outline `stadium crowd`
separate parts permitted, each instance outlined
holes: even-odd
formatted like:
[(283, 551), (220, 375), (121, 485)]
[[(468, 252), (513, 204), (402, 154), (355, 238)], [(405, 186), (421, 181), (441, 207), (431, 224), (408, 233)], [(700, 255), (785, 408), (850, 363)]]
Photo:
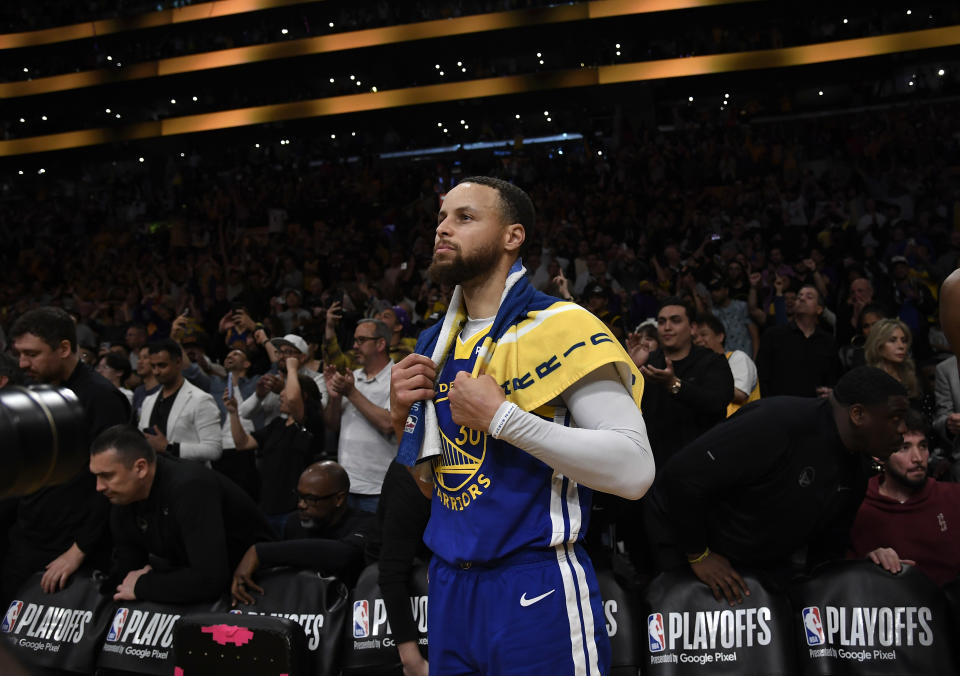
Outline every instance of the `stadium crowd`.
[[(92, 449), (97, 488), (115, 503), (111, 523), (123, 575), (113, 580), (120, 598), (168, 598), (231, 590), (239, 602), (249, 601), (258, 567), (284, 563), (317, 567), (354, 580), (398, 522), (422, 524), (430, 507), (411, 501), (411, 478), (391, 464), (397, 446), (388, 411), (391, 366), (411, 352), (418, 331), (442, 319), (451, 291), (428, 276), (440, 200), (467, 172), (498, 174), (527, 189), (538, 210), (524, 262), (534, 287), (589, 308), (621, 340), (645, 379), (643, 407), (653, 453), (669, 479), (684, 475), (673, 456), (693, 453), (704, 435), (747, 429), (753, 411), (774, 411), (778, 395), (808, 398), (811, 417), (818, 398), (843, 411), (862, 403), (870, 384), (891, 397), (905, 392), (913, 413), (899, 412), (906, 440), (869, 487), (848, 551), (891, 567), (920, 555), (939, 583), (960, 573), (960, 558), (952, 548), (921, 545), (917, 554), (876, 539), (876, 511), (908, 512), (912, 499), (944, 500), (955, 512), (960, 496), (944, 484), (959, 479), (960, 398), (956, 362), (937, 319), (940, 283), (960, 264), (960, 172), (955, 102), (765, 124), (680, 127), (668, 133), (622, 128), (615, 147), (524, 148), (509, 156), (464, 153), (450, 162), (406, 164), (374, 160), (310, 163), (310, 146), (258, 154), (236, 148), (151, 169), (88, 165), (80, 178), (45, 184), (0, 213), (7, 244), (0, 253), (0, 384), (68, 381), (71, 355), (103, 376), (94, 395), (111, 403), (97, 424), (132, 422), (140, 432), (115, 429)], [(96, 532), (50, 538), (57, 551), (24, 535), (42, 506), (28, 500), (4, 505), (6, 580), (19, 580), (53, 560), (43, 583), (53, 589), (75, 571), (76, 551), (95, 549)], [(185, 546), (147, 541), (137, 527), (161, 503), (186, 519), (200, 513)], [(652, 567), (648, 549), (663, 533), (628, 530), (631, 517), (616, 524), (638, 569)], [(144, 567), (152, 546), (174, 565), (191, 566), (191, 546), (212, 554), (193, 578)], [(400, 570), (423, 548), (414, 535), (389, 547), (403, 549)], [(657, 514), (670, 509), (670, 485), (657, 483), (651, 497)], [(887, 380), (857, 378), (862, 365), (877, 367)], [(840, 426), (840, 438), (849, 450), (865, 448)], [(223, 496), (221, 517), (204, 507), (213, 495)], [(712, 560), (697, 541), (691, 567)], [(88, 478), (71, 495), (93, 494)]]

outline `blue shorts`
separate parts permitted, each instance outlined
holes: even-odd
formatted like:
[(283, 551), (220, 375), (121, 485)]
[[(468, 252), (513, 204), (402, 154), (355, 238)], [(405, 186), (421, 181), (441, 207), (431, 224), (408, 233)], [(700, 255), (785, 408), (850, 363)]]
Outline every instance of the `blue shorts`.
[(475, 674), (494, 676), (513, 674), (556, 676), (598, 676), (609, 671), (610, 649), (597, 581), (589, 558), (582, 547), (567, 544), (546, 550), (522, 552), (493, 567), (453, 565), (434, 557), (430, 564), (428, 620), (430, 673), (445, 676)]

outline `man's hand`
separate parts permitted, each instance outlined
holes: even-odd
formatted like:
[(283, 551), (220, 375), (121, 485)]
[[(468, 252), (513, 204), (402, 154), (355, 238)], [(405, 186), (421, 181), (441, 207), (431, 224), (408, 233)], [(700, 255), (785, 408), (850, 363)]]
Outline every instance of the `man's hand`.
[(561, 269), (559, 273), (552, 281), (557, 288), (559, 296), (565, 300), (572, 301), (573, 298), (569, 291), (568, 285), (568, 281)]
[(450, 410), (454, 423), (483, 432), (487, 431), (499, 407), (506, 399), (503, 390), (490, 375), (483, 375), (473, 378), (467, 371), (459, 371), (449, 391)]
[(183, 338), (188, 321), (189, 323), (189, 318), (186, 314), (181, 314), (171, 323), (170, 335), (174, 340), (179, 341)]
[(256, 392), (258, 399), (262, 399), (270, 392), (279, 393), (283, 388), (283, 379), (278, 376), (270, 374), (265, 374), (257, 381)]
[(696, 576), (711, 589), (715, 598), (720, 603), (725, 596), (731, 606), (742, 602), (744, 596), (750, 596), (750, 591), (742, 578), (731, 566), (728, 559), (721, 555), (711, 551), (704, 559), (697, 563), (690, 563), (691, 569)]
[(131, 601), (136, 600), (135, 591), (136, 584), (140, 577), (153, 569), (148, 565), (143, 568), (128, 572), (121, 584), (117, 586), (116, 591), (113, 597), (113, 601), (124, 600)]
[(960, 433), (960, 413), (952, 413), (947, 416), (946, 423), (946, 428), (949, 433), (955, 435)]
[(326, 313), (326, 318), (327, 326), (336, 326), (342, 318), (342, 301), (334, 301)]
[(339, 399), (341, 395), (339, 392), (334, 389), (333, 384), (334, 379), (339, 375), (339, 373), (334, 365), (330, 364), (324, 365), (323, 373), (329, 396), (333, 399)]
[(86, 556), (80, 549), (75, 542), (70, 548), (47, 565), (41, 580), (41, 587), (45, 593), (52, 593), (63, 589), (66, 585), (70, 576), (79, 568)]
[(671, 359), (667, 358), (665, 360), (666, 364), (665, 368), (661, 369), (648, 365), (641, 366), (640, 370), (644, 377), (649, 380), (659, 384), (665, 387), (670, 387), (676, 378)]
[(255, 545), (251, 545), (246, 552), (235, 570), (231, 585), (232, 605), (236, 606), (238, 602), (247, 605), (252, 605), (256, 602), (248, 590), (253, 590), (262, 595), (265, 591), (253, 581), (253, 575), (258, 570), (260, 563), (256, 551)]
[(144, 435), (149, 444), (153, 449), (156, 452), (160, 453), (165, 452), (169, 442), (158, 426), (154, 425), (153, 428), (153, 433), (147, 433)]
[(403, 676), (428, 676), (429, 671), (427, 662), (420, 653), (416, 641), (407, 641), (396, 644), (403, 668)]
[(292, 373), (295, 374), (297, 373), (300, 367), (300, 359), (296, 357), (287, 357), (284, 361), (286, 369), (288, 374)]
[(642, 335), (635, 333), (629, 333), (626, 339), (626, 348), (628, 353), (635, 364), (639, 367), (643, 366), (646, 362), (649, 356), (649, 350), (643, 340)]
[(868, 553), (867, 558), (877, 565), (894, 574), (901, 573), (903, 563), (913, 566), (916, 566), (916, 561), (901, 559), (895, 550), (891, 548), (880, 547)]
[(244, 331), (250, 331), (256, 329), (256, 323), (244, 309), (238, 309), (233, 312), (232, 318), (235, 326)]
[(343, 375), (336, 371), (329, 382), (330, 388), (340, 396), (347, 397), (353, 392), (355, 384), (353, 373), (348, 370)]
[(238, 405), (237, 401), (235, 397), (230, 396), (229, 392), (227, 388), (225, 388), (222, 398), (223, 403), (229, 414), (238, 414)]
[(398, 439), (402, 436), (403, 428), (411, 406), (418, 401), (431, 399), (435, 396), (434, 383), (436, 376), (436, 365), (428, 357), (412, 352), (391, 368), (390, 397), (390, 406), (391, 416)]

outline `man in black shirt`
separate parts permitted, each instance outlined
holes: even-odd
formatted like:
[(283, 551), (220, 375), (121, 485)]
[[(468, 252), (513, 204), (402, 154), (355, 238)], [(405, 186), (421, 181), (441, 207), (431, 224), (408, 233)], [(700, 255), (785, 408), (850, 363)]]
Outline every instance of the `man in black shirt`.
[[(83, 562), (94, 565), (104, 564), (109, 547), (105, 525), (109, 504), (95, 492), (93, 478), (84, 470), (67, 483), (38, 491), (17, 501), (16, 521), (9, 534), (9, 549), (4, 559), (1, 580), (3, 598), (9, 598), (28, 577), (38, 570), (45, 570), (41, 584), (45, 592), (52, 592), (63, 587)], [(126, 397), (108, 381), (79, 360), (75, 325), (71, 317), (60, 308), (46, 307), (27, 312), (16, 321), (11, 330), (14, 347), (19, 355), (19, 366), (31, 381), (66, 387), (74, 391), (84, 409), (88, 444), (107, 427), (130, 420), (130, 408)]]
[(734, 383), (730, 368), (723, 356), (693, 343), (694, 327), (694, 314), (688, 304), (680, 298), (673, 297), (662, 301), (657, 318), (660, 341), (660, 349), (650, 355), (640, 369), (646, 381), (642, 401), (642, 407), (652, 448), (658, 467), (684, 446), (725, 418), (727, 405), (734, 396)]
[(363, 567), (364, 548), (375, 519), (374, 515), (352, 509), (347, 503), (350, 485), (349, 477), (343, 467), (331, 460), (312, 464), (301, 474), (295, 493), (298, 511), (287, 519), (283, 532), (283, 542), (263, 542), (250, 546), (234, 573), (231, 590), (235, 603), (254, 604), (251, 590), (263, 593), (252, 577), (260, 567), (286, 566), (322, 571), (326, 574), (335, 575), (351, 587)]
[(817, 288), (811, 285), (805, 285), (798, 290), (793, 319), (786, 325), (769, 328), (761, 337), (757, 360), (760, 391), (763, 397), (785, 395), (809, 397), (820, 395), (825, 396), (833, 386), (839, 374), (838, 350), (834, 337), (818, 326), (819, 318), (823, 311), (823, 303)]
[(908, 403), (904, 386), (880, 369), (863, 366), (846, 373), (828, 398), (773, 397), (745, 405), (737, 414), (687, 446), (662, 466), (647, 505), (647, 527), (662, 570), (689, 565), (695, 575), (711, 588), (718, 602), (725, 596), (732, 606), (750, 592), (734, 567), (744, 565), (778, 575), (791, 573), (792, 560), (806, 545), (808, 565), (844, 556), (849, 529), (865, 493), (870, 457), (885, 459), (900, 448)]
[(228, 587), (231, 571), (251, 543), (271, 539), (270, 526), (251, 498), (227, 478), (200, 464), (156, 454), (141, 433), (130, 426), (123, 425), (107, 429), (91, 447), (90, 471), (96, 478), (97, 487), (111, 502), (110, 524), (116, 547), (115, 568), (106, 586), (115, 584), (114, 600), (144, 600), (169, 603), (193, 603), (215, 599)]

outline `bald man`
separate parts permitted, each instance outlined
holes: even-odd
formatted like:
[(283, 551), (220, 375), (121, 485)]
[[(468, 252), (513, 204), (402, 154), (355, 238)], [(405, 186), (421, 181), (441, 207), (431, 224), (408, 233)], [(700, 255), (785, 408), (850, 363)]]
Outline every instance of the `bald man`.
[(233, 603), (254, 604), (251, 590), (263, 593), (263, 589), (254, 582), (254, 573), (261, 567), (287, 566), (318, 571), (335, 576), (352, 586), (362, 569), (364, 548), (375, 519), (375, 515), (350, 508), (347, 503), (350, 486), (349, 476), (342, 466), (332, 461), (322, 461), (308, 466), (301, 475), (296, 488), (297, 512), (288, 517), (283, 530), (283, 540), (279, 542), (262, 542), (250, 547), (235, 570), (231, 586)]

